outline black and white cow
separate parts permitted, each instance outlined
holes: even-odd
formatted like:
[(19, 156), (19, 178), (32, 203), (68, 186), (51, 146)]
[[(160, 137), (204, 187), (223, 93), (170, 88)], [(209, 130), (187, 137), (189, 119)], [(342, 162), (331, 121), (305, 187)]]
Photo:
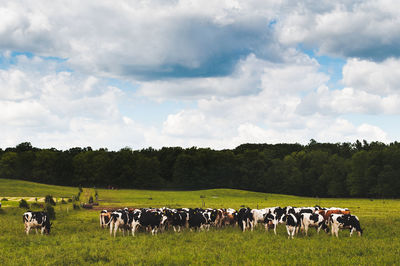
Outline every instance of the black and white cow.
[(207, 213), (209, 217), (209, 221), (210, 220), (208, 224), (207, 225), (207, 229), (208, 227), (208, 230), (211, 225), (214, 226), (216, 226), (217, 219), (219, 212), (219, 210), (217, 209), (213, 209), (209, 208), (205, 210), (205, 213)]
[(28, 211), (23, 214), (23, 220), (25, 227), (25, 231), (27, 235), (28, 235), (31, 228), (33, 228), (37, 231), (35, 232), (38, 233), (37, 229), (39, 228), (41, 229), (41, 233), (43, 236), (43, 233), (48, 234), (50, 233), (50, 231), (52, 223), (51, 223), (47, 213), (45, 212), (36, 212)]
[(180, 232), (182, 228), (186, 227), (188, 220), (188, 213), (182, 210), (172, 209), (168, 209), (164, 211), (164, 212), (167, 217), (167, 225), (172, 227), (175, 233), (176, 231)]
[(109, 223), (110, 225), (110, 234), (111, 236), (114, 232), (114, 236), (115, 238), (118, 229), (121, 229), (124, 237), (125, 233), (126, 230), (129, 236), (129, 230), (128, 232), (129, 227), (129, 223), (128, 220), (129, 220), (128, 216), (128, 212), (124, 210), (118, 210), (113, 212), (112, 211)]
[(281, 222), (284, 222), (286, 225), (287, 232), (288, 234), (288, 238), (294, 238), (294, 235), (298, 233), (298, 230), (301, 224), (299, 215), (291, 213), (282, 215)]
[(106, 210), (102, 210), (100, 213), (100, 227), (104, 228), (109, 224), (111, 216), (111, 212), (110, 212)]
[(304, 229), (305, 234), (308, 235), (308, 231), (309, 227), (316, 227), (318, 235), (321, 229), (322, 229), (326, 231), (328, 228), (326, 224), (323, 216), (317, 213), (310, 213), (306, 212), (308, 213), (302, 213), (300, 217), (301, 221), (301, 227), (303, 231)]
[(264, 225), (267, 232), (270, 226), (273, 227), (275, 235), (277, 234), (276, 232), (276, 228), (279, 223), (279, 217), (274, 213), (269, 213), (265, 215), (264, 220)]
[(329, 220), (330, 225), (331, 223), (331, 228), (332, 236), (335, 235), (338, 237), (339, 229), (350, 229), (350, 236), (351, 238), (353, 232), (356, 231), (360, 237), (364, 231), (361, 228), (359, 220), (357, 216), (348, 214), (331, 214)]
[(133, 212), (129, 214), (129, 219), (130, 227), (132, 231), (132, 236), (134, 236), (134, 234), (138, 226), (140, 226), (146, 228), (151, 228), (151, 231), (152, 235), (158, 234), (157, 233), (159, 228), (160, 228), (164, 225), (168, 218), (161, 210), (151, 209), (143, 209), (139, 210), (136, 210)]
[(250, 228), (251, 231), (253, 231), (254, 221), (254, 219), (250, 208), (243, 208), (239, 210), (238, 213), (237, 217), (239, 226), (242, 229), (243, 233), (246, 229)]
[(252, 208), (251, 213), (253, 217), (253, 224), (255, 228), (259, 222), (263, 223), (266, 215), (269, 213), (270, 213), (270, 208), (266, 208), (262, 209), (253, 209)]
[(197, 208), (195, 209), (190, 209), (189, 212), (189, 218), (188, 222), (189, 224), (189, 228), (193, 228), (195, 229), (202, 230), (206, 228), (211, 223), (211, 219), (209, 213), (201, 209)]

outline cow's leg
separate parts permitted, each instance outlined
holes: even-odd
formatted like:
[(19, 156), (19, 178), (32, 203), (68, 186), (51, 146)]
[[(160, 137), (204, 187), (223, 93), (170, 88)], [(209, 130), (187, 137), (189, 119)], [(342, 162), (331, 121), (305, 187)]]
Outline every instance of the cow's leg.
[(308, 225), (305, 225), (304, 228), (305, 235), (308, 236)]
[(45, 228), (46, 227), (42, 227), (41, 230), (41, 235), (43, 235)]
[(352, 236), (353, 232), (355, 229), (353, 226), (350, 230), (350, 238)]
[(119, 224), (117, 223), (115, 223), (114, 226), (114, 239), (116, 236), (116, 234), (119, 228)]
[(286, 226), (287, 231), (288, 235), (288, 239), (290, 239), (291, 234), (289, 228), (289, 226)]
[(335, 234), (338, 239), (339, 227), (340, 226), (335, 226)]
[(36, 236), (38, 233), (38, 231), (36, 226), (35, 228)]
[(269, 230), (268, 226), (268, 222), (266, 223), (265, 224), (265, 229), (268, 233), (268, 228)]
[(109, 224), (110, 228), (110, 236), (112, 236), (114, 223), (112, 222)]
[(276, 233), (277, 224), (275, 223), (273, 224), (274, 228), (274, 233), (276, 236), (277, 232)]
[(137, 225), (136, 223), (132, 223), (131, 232), (132, 230), (132, 235), (134, 238), (135, 234), (135, 233)]
[(26, 234), (29, 235), (30, 227), (29, 225), (26, 225), (26, 229), (24, 230), (26, 230)]

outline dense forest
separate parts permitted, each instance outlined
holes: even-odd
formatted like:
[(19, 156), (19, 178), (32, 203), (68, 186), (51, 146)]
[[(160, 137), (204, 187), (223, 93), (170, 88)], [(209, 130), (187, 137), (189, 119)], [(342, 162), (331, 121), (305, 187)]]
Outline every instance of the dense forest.
[(118, 151), (108, 151), (107, 149), (73, 148), (63, 151), (55, 149), (41, 149), (33, 147), (29, 142), (22, 143), (12, 148), (0, 149), (0, 178), (19, 179), (51, 184), (78, 186), (148, 189), (170, 189), (189, 190), (215, 188), (233, 188), (264, 192), (317, 197), (353, 197), (396, 198), (400, 197), (400, 143), (396, 142), (388, 144), (378, 142), (332, 143), (321, 143), (311, 140), (308, 145), (294, 144), (243, 144), (232, 150), (214, 150), (206, 148), (195, 148), (165, 147), (158, 150), (151, 148), (136, 150), (125, 148)]

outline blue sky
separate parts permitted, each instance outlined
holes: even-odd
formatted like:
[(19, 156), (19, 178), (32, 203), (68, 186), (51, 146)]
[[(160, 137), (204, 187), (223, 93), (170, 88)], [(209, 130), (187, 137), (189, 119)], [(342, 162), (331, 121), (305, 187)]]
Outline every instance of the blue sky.
[(137, 149), (168, 146), (226, 148), (233, 148), (243, 143), (308, 143), (311, 138), (321, 142), (354, 142), (358, 140), (389, 142), (398, 141), (400, 136), (399, 117), (400, 101), (400, 27), (399, 2), (394, 0), (362, 1), (288, 1), (209, 1), (206, 7), (202, 1), (122, 1), (117, 5), (107, 1), (71, 1), (67, 3), (58, 2), (4, 1), (0, 4), (0, 139), (0, 149), (28, 141), (37, 147), (66, 149), (77, 146), (118, 150), (127, 146)]

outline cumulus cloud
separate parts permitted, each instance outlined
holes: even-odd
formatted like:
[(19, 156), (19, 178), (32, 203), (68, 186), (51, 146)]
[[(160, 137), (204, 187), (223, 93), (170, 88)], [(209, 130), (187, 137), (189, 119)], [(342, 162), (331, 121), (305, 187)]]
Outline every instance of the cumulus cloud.
[(376, 62), (367, 60), (353, 59), (349, 59), (343, 69), (343, 82), (345, 86), (348, 86), (353, 88), (382, 96), (392, 94), (400, 94), (400, 59), (389, 58), (382, 62)]
[[(350, 114), (398, 114), (400, 99), (399, 89), (400, 21), (397, 11), (399, 4), (392, 0), (366, 1), (299, 1), (294, 4), (286, 1), (209, 1), (204, 9), (204, 1), (174, 1), (147, 0), (112, 3), (108, 1), (37, 2), (11, 1), (0, 3), (0, 97), (0, 132), (0, 144), (13, 145), (23, 141), (32, 141), (34, 145), (63, 147), (80, 146), (107, 147), (117, 149), (127, 145), (132, 147), (191, 146), (230, 148), (245, 142), (297, 142), (306, 143), (312, 138), (321, 141), (389, 140), (388, 134), (372, 123), (353, 123), (341, 117)], [(128, 114), (121, 111), (123, 98), (141, 98), (155, 105), (163, 101), (191, 102), (190, 107), (169, 113), (164, 110), (154, 116), (166, 118), (158, 125), (140, 124)], [(322, 72), (318, 59), (304, 53), (305, 48), (315, 51), (317, 55), (345, 57), (347, 61), (343, 69), (342, 89), (327, 88), (331, 76)], [(132, 93), (108, 82), (108, 77), (127, 84)]]
[(271, 4), (264, 7), (265, 12), (250, 9), (249, 5), (233, 1), (216, 1), (208, 4), (206, 9), (202, 1), (123, 1), (117, 4), (106, 1), (73, 1), (66, 4), (61, 2), (41, 3), (19, 2), (8, 2), (0, 5), (0, 30), (0, 48), (18, 51), (29, 51), (39, 55), (67, 58), (70, 65), (87, 72), (113, 76), (124, 76), (139, 79), (156, 79), (170, 77), (194, 77), (217, 76), (229, 74), (238, 61), (251, 53), (272, 60), (279, 60), (282, 52), (274, 40), (273, 30), (268, 25), (276, 15), (267, 9), (275, 6)]
[[(330, 91), (324, 84), (327, 79), (326, 75), (319, 72), (317, 65), (310, 63), (302, 65), (289, 65), (283, 66), (265, 65), (259, 76), (261, 81), (260, 91), (255, 94), (245, 95), (234, 97), (215, 97), (199, 100), (197, 109), (182, 110), (178, 113), (169, 115), (163, 125), (164, 136), (170, 138), (179, 137), (181, 144), (183, 138), (190, 142), (196, 139), (197, 143), (212, 143), (213, 147), (224, 148), (232, 148), (242, 143), (249, 142), (275, 143), (284, 142), (295, 142), (306, 143), (312, 138), (322, 141), (333, 142), (353, 141), (359, 139), (389, 141), (387, 134), (378, 127), (369, 124), (355, 125), (345, 119), (337, 117), (337, 112), (350, 113), (354, 111), (364, 111), (356, 108), (366, 108), (368, 104), (375, 107), (376, 96), (365, 93), (364, 99), (359, 99), (359, 95), (350, 88), (342, 90)], [(309, 108), (308, 112), (300, 109), (305, 107)], [(318, 90), (314, 86), (319, 86)]]
[(350, 114), (394, 115), (400, 114), (400, 59), (390, 58), (381, 62), (375, 62), (366, 60), (354, 59), (349, 59), (343, 68), (343, 78), (342, 82), (345, 88), (337, 90), (331, 90), (325, 85), (318, 88), (315, 92), (311, 92), (301, 99), (301, 104), (297, 107), (297, 111), (301, 114), (306, 115), (314, 113), (318, 113), (327, 115)]
[[(30, 59), (19, 55), (16, 60), (16, 64), (9, 68), (0, 70), (0, 126), (1, 135), (0, 140), (2, 144), (15, 144), (25, 141), (32, 141), (34, 145), (39, 145), (47, 147), (52, 146), (59, 148), (68, 148), (74, 146), (89, 146), (100, 147), (109, 142), (110, 137), (114, 138), (112, 148), (125, 147), (128, 143), (137, 144), (131, 140), (143, 141), (142, 126), (125, 117), (120, 113), (118, 104), (120, 99), (124, 94), (119, 88), (108, 85), (103, 81), (91, 76), (85, 76), (71, 72), (59, 72), (55, 69), (49, 69), (47, 62), (35, 57)], [(44, 68), (39, 66), (45, 64)]]
[(319, 64), (314, 60), (302, 54), (296, 53), (283, 62), (278, 63), (260, 59), (253, 54), (244, 59), (239, 61), (231, 75), (220, 77), (213, 77), (182, 79), (178, 80), (172, 79), (157, 81), (139, 82), (140, 87), (137, 94), (156, 99), (174, 98), (201, 99), (213, 97), (236, 97), (246, 95), (258, 95), (262, 89), (271, 93), (278, 91), (286, 93), (295, 93), (309, 91), (314, 89), (328, 80), (329, 78), (325, 73), (318, 72)]
[(384, 60), (389, 57), (396, 57), (400, 56), (400, 18), (397, 11), (400, 7), (400, 2), (393, 0), (366, 1), (319, 1), (317, 6), (312, 4), (313, 1), (300, 1), (277, 23), (277, 33), (281, 42), (288, 45), (303, 44), (311, 49), (315, 49), (321, 54), (348, 57), (356, 57), (368, 59)]

